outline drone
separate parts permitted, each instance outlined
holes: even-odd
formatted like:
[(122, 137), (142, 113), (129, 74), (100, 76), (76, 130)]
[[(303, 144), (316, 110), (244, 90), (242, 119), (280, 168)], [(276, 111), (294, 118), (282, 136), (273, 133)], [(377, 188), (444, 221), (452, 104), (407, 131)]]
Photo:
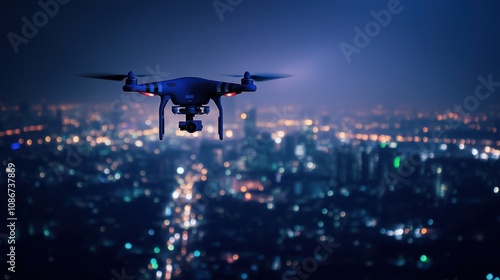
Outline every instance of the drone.
[[(168, 101), (171, 100), (174, 105), (171, 110), (174, 115), (178, 114), (187, 116), (185, 121), (179, 121), (179, 130), (191, 133), (203, 130), (202, 120), (194, 120), (195, 115), (209, 114), (210, 110), (208, 104), (211, 99), (219, 110), (218, 123), (218, 131), (219, 139), (223, 140), (223, 109), (221, 100), (221, 96), (232, 97), (245, 92), (255, 92), (258, 88), (254, 85), (254, 81), (258, 82), (289, 77), (291, 75), (281, 74), (270, 74), (252, 75), (247, 71), (244, 73), (240, 84), (220, 81), (209, 80), (196, 77), (185, 77), (168, 80), (138, 84), (136, 77), (143, 77), (148, 75), (136, 75), (131, 70), (127, 75), (105, 74), (96, 74), (82, 75), (83, 77), (119, 81), (126, 80), (122, 91), (129, 92), (137, 92), (146, 96), (160, 96), (159, 117), (159, 139), (162, 140), (164, 136), (165, 124), (164, 110)], [(241, 77), (241, 75), (225, 75), (233, 77)]]

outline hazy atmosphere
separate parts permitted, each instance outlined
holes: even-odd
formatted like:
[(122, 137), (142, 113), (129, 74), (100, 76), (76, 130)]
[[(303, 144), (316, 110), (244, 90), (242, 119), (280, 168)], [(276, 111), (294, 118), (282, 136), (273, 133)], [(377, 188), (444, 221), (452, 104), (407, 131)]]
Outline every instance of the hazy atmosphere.
[[(64, 0), (47, 18), (36, 13), (44, 9), (34, 1), (3, 1), (1, 5), (2, 21), (2, 76), (4, 80), (4, 103), (17, 103), (23, 100), (41, 101), (44, 97), (48, 103), (67, 102), (111, 102), (121, 91), (121, 84), (81, 79), (76, 75), (88, 72), (147, 72), (147, 67), (169, 74), (165, 77), (197, 76), (212, 79), (224, 79), (221, 74), (240, 74), (247, 70), (251, 72), (282, 72), (294, 75), (293, 79), (261, 84), (259, 93), (251, 96), (242, 96), (241, 102), (283, 104), (300, 104), (309, 108), (366, 108), (378, 104), (393, 108), (409, 105), (444, 109), (461, 102), (468, 95), (473, 94), (479, 82), (477, 77), (492, 75), (494, 81), (500, 80), (498, 69), (500, 38), (497, 28), (500, 24), (498, 1), (468, 1), (459, 3), (452, 1), (317, 1), (313, 3), (295, 0), (289, 1), (193, 1), (93, 1)], [(498, 104), (500, 99), (497, 91), (487, 102)], [(31, 25), (35, 30), (25, 27), (25, 19), (32, 24), (35, 20), (40, 27)]]

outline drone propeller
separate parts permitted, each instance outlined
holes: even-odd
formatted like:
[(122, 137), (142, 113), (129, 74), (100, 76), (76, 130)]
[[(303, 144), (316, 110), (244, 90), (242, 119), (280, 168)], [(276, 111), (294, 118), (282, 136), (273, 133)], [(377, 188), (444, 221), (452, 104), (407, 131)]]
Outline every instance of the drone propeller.
[[(252, 79), (257, 82), (266, 81), (277, 79), (287, 78), (293, 76), (288, 74), (271, 73), (267, 73), (265, 74), (258, 74), (250, 75), (250, 79)], [(224, 76), (234, 77), (238, 77), (242, 78), (244, 77), (240, 74), (241, 75), (226, 75)]]
[[(108, 80), (117, 81), (121, 81), (127, 78), (129, 76), (127, 75), (119, 74), (99, 73), (93, 73), (89, 74), (85, 74), (79, 75), (79, 76), (87, 78), (101, 79)], [(137, 74), (134, 76), (139, 77), (147, 77), (152, 75), (137, 75)]]

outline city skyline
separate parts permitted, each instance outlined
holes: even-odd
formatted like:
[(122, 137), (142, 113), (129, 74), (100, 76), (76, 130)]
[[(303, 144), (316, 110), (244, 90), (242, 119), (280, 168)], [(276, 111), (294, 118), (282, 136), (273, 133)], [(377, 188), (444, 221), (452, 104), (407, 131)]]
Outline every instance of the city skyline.
[[(208, 128), (197, 135), (178, 132), (175, 125), (170, 125), (163, 141), (157, 139), (156, 115), (137, 102), (128, 119), (121, 119), (119, 112), (78, 105), (1, 108), (4, 121), (0, 130), (0, 145), (6, 152), (2, 165), (15, 164), (17, 216), (21, 222), (16, 225), (16, 256), (16, 275), (31, 277), (34, 273), (40, 278), (104, 279), (126, 275), (140, 279), (172, 280), (177, 279), (322, 279), (333, 273), (340, 279), (399, 279), (403, 273), (409, 279), (477, 278), (484, 277), (495, 279), (500, 276), (497, 266), (498, 254), (488, 251), (498, 236), (500, 216), (496, 207), (500, 195), (498, 169), (500, 150), (498, 113), (476, 114), (463, 118), (451, 112), (412, 115), (349, 112), (342, 116), (316, 115), (275, 116), (275, 121), (259, 117), (255, 108), (240, 113), (227, 129), (235, 132), (222, 141)], [(261, 113), (272, 114), (274, 109), (264, 107)], [(10, 175), (14, 172), (11, 166), (6, 168)]]

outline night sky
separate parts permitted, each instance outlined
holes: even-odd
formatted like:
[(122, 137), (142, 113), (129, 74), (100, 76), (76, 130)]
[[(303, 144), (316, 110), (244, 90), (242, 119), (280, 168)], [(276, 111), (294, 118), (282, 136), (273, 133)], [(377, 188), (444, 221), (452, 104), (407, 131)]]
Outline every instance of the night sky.
[[(247, 70), (254, 73), (273, 72), (292, 74), (293, 78), (259, 83), (257, 92), (238, 96), (241, 104), (264, 105), (299, 104), (310, 110), (369, 108), (379, 104), (389, 108), (450, 108), (474, 93), (480, 75), (486, 78), (491, 74), (494, 81), (500, 81), (500, 2), (496, 0), (472, 1), (455, 1), (379, 0), (375, 1), (231, 0), (205, 1), (194, 0), (102, 1), (61, 0), (57, 11), (44, 22), (41, 5), (35, 1), (17, 1), (7, 0), (0, 3), (2, 64), (1, 75), (3, 83), (0, 101), (5, 104), (17, 104), (23, 100), (34, 104), (45, 99), (48, 103), (101, 102), (113, 102), (122, 92), (122, 83), (80, 78), (78, 74), (93, 72), (148, 73), (148, 69), (161, 69), (163, 79), (192, 76), (218, 80), (240, 82), (237, 78), (224, 77), (220, 74), (242, 74)], [(370, 41), (347, 58), (339, 47), (342, 42), (355, 47), (355, 26), (363, 30), (374, 18), (370, 11), (388, 10), (389, 5), (392, 9), (391, 19), (377, 30), (372, 28)], [(41, 24), (36, 35), (13, 47), (12, 36), (23, 37), (23, 16), (31, 23), (35, 14)], [(492, 104), (500, 105), (500, 86), (490, 97), (480, 103), (480, 110)], [(224, 6), (231, 8), (223, 12)]]

